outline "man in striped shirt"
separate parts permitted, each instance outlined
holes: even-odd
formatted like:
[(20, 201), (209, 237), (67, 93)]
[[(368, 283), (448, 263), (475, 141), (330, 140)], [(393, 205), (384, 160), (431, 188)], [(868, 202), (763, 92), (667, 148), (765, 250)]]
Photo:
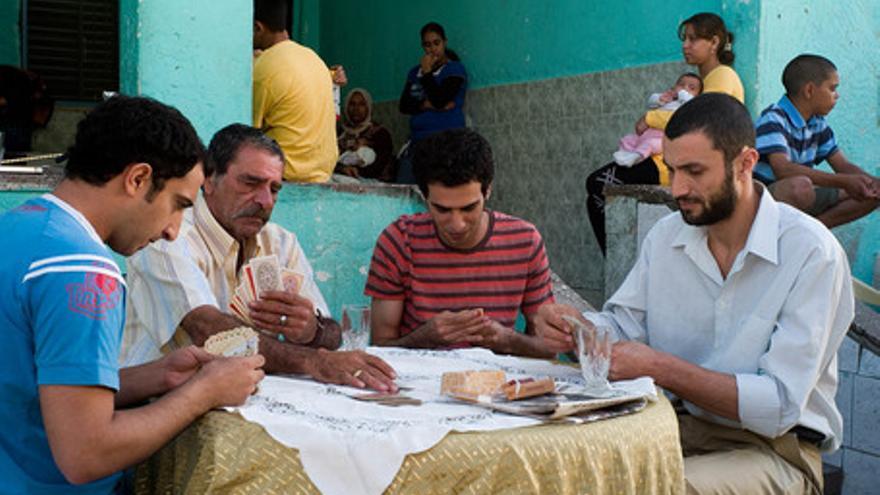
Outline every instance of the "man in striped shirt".
[[(485, 347), (499, 353), (546, 357), (553, 355), (533, 333), (532, 318), (541, 304), (553, 301), (549, 265), (541, 236), (534, 226), (523, 220), (487, 209), (484, 204), (490, 195), (494, 169), (491, 149), (487, 141), (472, 129), (457, 129), (438, 133), (420, 142), (414, 153), (413, 164), (416, 181), (427, 203), (428, 212), (400, 217), (382, 232), (375, 247), (365, 291), (372, 299), (372, 340), (374, 344), (421, 348)], [(526, 318), (526, 333), (516, 332), (513, 327), (520, 310)]]
[[(175, 239), (184, 209), (192, 205), (203, 178), (201, 162), (203, 149), (193, 127), (178, 111), (153, 100), (118, 96), (96, 107), (79, 125), (62, 181), (53, 192), (31, 200), (0, 217), (0, 250), (4, 255), (0, 261), (0, 324), (4, 342), (0, 349), (0, 476), (3, 493), (118, 494), (121, 470), (145, 459), (199, 416), (216, 407), (239, 405), (252, 393), (262, 376), (263, 356), (215, 359), (203, 350), (190, 346), (138, 367), (121, 369), (117, 366), (120, 337), (125, 318), (126, 283), (107, 246), (127, 257), (155, 239)], [(157, 395), (162, 397), (143, 407), (130, 407)]]
[[(837, 103), (839, 78), (836, 68), (831, 61), (818, 55), (802, 54), (793, 59), (784, 70), (782, 78), (786, 93), (778, 102), (765, 109), (756, 123), (756, 146), (761, 158), (754, 170), (754, 177), (766, 184), (775, 199), (789, 204), (816, 217), (829, 228), (852, 221), (870, 213), (880, 205), (880, 179), (873, 177), (848, 160), (838, 146), (833, 133), (825, 118)], [(826, 160), (834, 172), (826, 172), (813, 168)]]

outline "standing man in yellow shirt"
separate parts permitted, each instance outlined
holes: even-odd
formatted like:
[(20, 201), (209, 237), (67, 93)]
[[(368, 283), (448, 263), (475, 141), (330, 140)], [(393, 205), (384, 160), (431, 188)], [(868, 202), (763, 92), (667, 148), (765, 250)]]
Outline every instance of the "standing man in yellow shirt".
[(334, 71), (333, 76), (319, 56), (310, 49), (291, 40), (286, 27), (289, 0), (254, 0), (254, 25), (253, 48), (263, 52), (255, 61), (253, 71), (253, 124), (279, 143), (285, 155), (284, 179), (289, 181), (308, 182), (325, 182), (329, 180), (338, 158), (336, 139), (336, 114), (333, 97), (333, 84), (344, 85), (346, 81), (341, 67)]

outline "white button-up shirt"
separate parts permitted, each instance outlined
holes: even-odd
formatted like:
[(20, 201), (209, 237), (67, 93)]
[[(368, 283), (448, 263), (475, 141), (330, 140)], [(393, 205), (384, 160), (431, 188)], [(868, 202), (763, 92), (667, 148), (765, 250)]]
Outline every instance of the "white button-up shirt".
[[(126, 366), (141, 364), (161, 357), (162, 353), (188, 343), (187, 333), (177, 328), (183, 319), (192, 309), (208, 304), (228, 313), (228, 305), (241, 279), (242, 271), (235, 269), (241, 247), (214, 218), (203, 197), (199, 195), (194, 207), (185, 212), (178, 239), (174, 242), (158, 241), (127, 259), (127, 313), (119, 364)], [(312, 268), (295, 236), (276, 224), (267, 223), (254, 239), (245, 245), (242, 267), (250, 258), (276, 254), (281, 265), (304, 275), (303, 286), (300, 293), (325, 315), (330, 315), (326, 302), (314, 281)]]
[(778, 203), (764, 191), (744, 249), (737, 256), (727, 277), (723, 277), (709, 249), (706, 228), (687, 225), (676, 212), (664, 218), (648, 233), (635, 266), (601, 313), (585, 315), (597, 322), (612, 325), (623, 338), (635, 340), (708, 369), (735, 375), (738, 392), (739, 423), (710, 414), (692, 404), (684, 404), (692, 414), (729, 426), (738, 426), (768, 437), (777, 437), (799, 424), (825, 434), (822, 450), (835, 450), (842, 442), (842, 418), (834, 403), (838, 380), (836, 353), (855, 314), (849, 267), (843, 249), (830, 231), (816, 220), (784, 204)]

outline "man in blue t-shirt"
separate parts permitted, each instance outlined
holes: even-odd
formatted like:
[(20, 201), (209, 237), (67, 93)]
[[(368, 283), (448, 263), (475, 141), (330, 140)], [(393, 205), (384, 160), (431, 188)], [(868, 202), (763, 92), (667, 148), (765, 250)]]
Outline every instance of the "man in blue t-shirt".
[[(833, 133), (825, 119), (837, 102), (839, 78), (836, 68), (831, 61), (818, 55), (802, 54), (793, 59), (784, 70), (782, 78), (786, 93), (780, 100), (763, 111), (756, 123), (756, 145), (761, 158), (754, 170), (754, 177), (767, 185), (775, 199), (790, 204), (822, 221), (829, 228), (849, 222), (868, 214), (880, 205), (880, 179), (873, 177), (848, 160), (838, 146)], [(835, 173), (830, 173), (812, 168), (826, 160)]]
[[(118, 350), (125, 316), (125, 281), (107, 246), (127, 256), (153, 241), (176, 238), (184, 208), (192, 205), (203, 179), (201, 161), (204, 150), (193, 128), (177, 110), (150, 99), (119, 96), (99, 105), (80, 123), (62, 181), (52, 193), (27, 202), (0, 217), (0, 252), (5, 253), (0, 263), (0, 327), (4, 334), (4, 345), (0, 347), (0, 476), (4, 491), (11, 493), (112, 493), (119, 482), (121, 470), (146, 458), (203, 413), (215, 407), (241, 404), (262, 377), (262, 357), (214, 359), (202, 349), (190, 347), (136, 368), (118, 370)], [(119, 410), (157, 396), (161, 398), (143, 407)]]

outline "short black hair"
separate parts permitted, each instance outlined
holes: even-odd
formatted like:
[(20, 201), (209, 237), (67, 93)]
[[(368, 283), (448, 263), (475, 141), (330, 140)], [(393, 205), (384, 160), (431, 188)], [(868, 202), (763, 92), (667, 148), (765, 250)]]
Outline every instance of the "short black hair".
[(254, 0), (254, 21), (259, 21), (269, 29), (274, 32), (286, 31), (287, 27), (288, 11), (290, 0)]
[(148, 163), (152, 168), (151, 195), (163, 189), (166, 179), (185, 177), (204, 157), (205, 149), (192, 125), (177, 109), (147, 97), (132, 97), (119, 95), (99, 104), (78, 124), (74, 144), (69, 148), (65, 172), (67, 178), (81, 180), (94, 185), (103, 185), (120, 174), (130, 165), (136, 163)]
[(705, 93), (694, 98), (675, 111), (665, 129), (665, 136), (671, 140), (693, 132), (701, 132), (707, 136), (712, 143), (713, 148), (722, 152), (726, 163), (730, 163), (740, 154), (744, 147), (755, 147), (755, 127), (745, 106), (736, 99), (724, 93)]
[(205, 177), (222, 176), (227, 172), (229, 164), (235, 157), (242, 146), (247, 145), (266, 151), (278, 157), (283, 165), (284, 161), (284, 154), (277, 142), (258, 129), (248, 125), (236, 123), (227, 126), (217, 132), (212, 138), (209, 145), (205, 165)]
[(828, 59), (822, 56), (813, 54), (801, 54), (790, 61), (786, 66), (782, 75), (782, 82), (789, 97), (795, 97), (807, 83), (811, 82), (817, 85), (821, 85), (826, 80), (837, 70), (836, 66)]
[(462, 128), (438, 132), (416, 143), (412, 158), (413, 170), (417, 185), (427, 199), (428, 193), (428, 184), (439, 183), (447, 187), (453, 187), (477, 181), (481, 184), (481, 191), (485, 195), (494, 178), (494, 165), (491, 147), (486, 139), (472, 129)]

